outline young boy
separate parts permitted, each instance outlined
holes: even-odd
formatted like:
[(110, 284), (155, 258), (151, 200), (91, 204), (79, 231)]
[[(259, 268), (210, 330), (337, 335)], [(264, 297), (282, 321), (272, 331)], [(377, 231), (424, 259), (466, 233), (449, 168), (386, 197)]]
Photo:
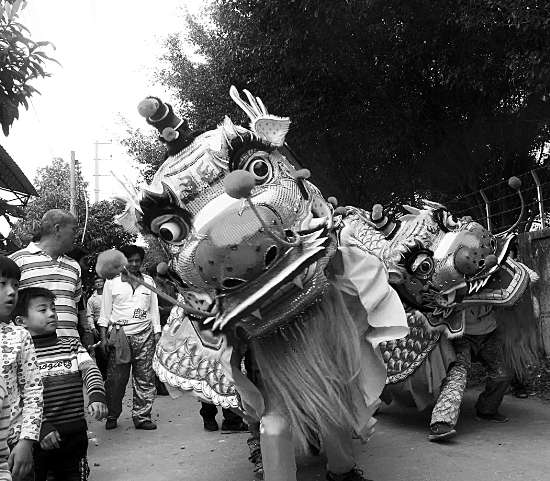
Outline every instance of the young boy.
[(14, 261), (4, 256), (0, 256), (0, 370), (7, 392), (4, 403), (9, 408), (9, 426), (7, 442), (11, 452), (7, 461), (13, 478), (17, 480), (25, 479), (32, 469), (32, 446), (39, 438), (40, 427), (42, 420), (42, 382), (31, 337), (25, 329), (10, 322), (13, 311), (16, 305), (20, 278), (20, 270)]
[(55, 479), (70, 481), (86, 480), (89, 472), (86, 458), (88, 442), (84, 408), (83, 383), (86, 387), (89, 399), (88, 413), (97, 420), (104, 418), (107, 412), (102, 377), (95, 363), (77, 338), (56, 337), (57, 317), (55, 306), (55, 296), (46, 288), (32, 287), (20, 290), (19, 297), (14, 314), (17, 323), (24, 325), (32, 336), (44, 385), (44, 413), (39, 445), (34, 449), (35, 481), (47, 481), (49, 474), (53, 474)]

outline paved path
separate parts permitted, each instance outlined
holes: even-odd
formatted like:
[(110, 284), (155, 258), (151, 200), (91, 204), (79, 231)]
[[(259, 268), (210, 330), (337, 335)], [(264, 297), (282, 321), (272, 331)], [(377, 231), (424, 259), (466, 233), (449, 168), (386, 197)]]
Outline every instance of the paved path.
[[(458, 428), (459, 436), (445, 445), (429, 443), (426, 438), (427, 419), (415, 410), (394, 406), (386, 407), (380, 415), (376, 434), (367, 446), (357, 444), (355, 448), (359, 463), (374, 481), (550, 481), (550, 404), (535, 399), (519, 400), (507, 395), (502, 409), (512, 420), (506, 424), (481, 423), (473, 419), (474, 392), (469, 392)], [(225, 434), (204, 432), (198, 412), (200, 405), (192, 396), (184, 396), (176, 401), (162, 396), (155, 401), (155, 418), (160, 428), (154, 432), (135, 431), (126, 409), (116, 430), (106, 432), (102, 424), (95, 422), (90, 423), (90, 428), (99, 441), (90, 445), (89, 455), (92, 472), (91, 481), (253, 481), (251, 466), (247, 460), (246, 434)], [(300, 462), (299, 481), (324, 481), (323, 465), (320, 458), (301, 458)]]

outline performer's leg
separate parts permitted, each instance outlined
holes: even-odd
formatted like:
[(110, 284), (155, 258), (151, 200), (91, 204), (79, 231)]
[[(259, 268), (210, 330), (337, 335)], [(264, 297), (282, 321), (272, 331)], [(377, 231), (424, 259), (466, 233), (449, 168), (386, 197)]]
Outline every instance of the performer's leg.
[(505, 422), (509, 419), (498, 413), (498, 409), (509, 386), (512, 378), (506, 368), (501, 343), (495, 332), (489, 334), (479, 353), (479, 357), (487, 369), (488, 378), (486, 384), (485, 389), (480, 395), (476, 404), (477, 413), (479, 417), (492, 420), (499, 422)]
[(219, 427), (216, 420), (216, 416), (218, 411), (216, 405), (209, 403), (201, 402), (201, 408), (199, 412), (203, 420), (203, 425), (205, 430), (210, 431), (218, 431)]
[(353, 447), (352, 443), (353, 431), (350, 427), (347, 428), (335, 427), (329, 434), (321, 439), (322, 449), (325, 453), (327, 460), (327, 471), (333, 474), (338, 475), (350, 472), (355, 466), (355, 459), (353, 453)]
[(294, 446), (290, 427), (286, 419), (278, 413), (273, 412), (269, 412), (262, 417), (260, 426), (261, 448), (263, 459), (264, 477), (265, 481), (296, 481), (296, 470)]
[(218, 411), (217, 406), (211, 403), (201, 402), (201, 408), (199, 411), (199, 413), (203, 419), (211, 419), (216, 417)]
[(132, 351), (132, 370), (133, 396), (132, 419), (136, 427), (143, 427), (147, 429), (155, 429), (156, 427), (151, 421), (151, 413), (156, 391), (155, 384), (155, 374), (152, 365), (153, 357), (155, 348), (154, 343), (154, 336), (151, 329), (143, 334), (128, 336)]
[(257, 479), (263, 479), (264, 473), (262, 456), (260, 444), (260, 422), (251, 419), (247, 419), (248, 427), (249, 425), (250, 436), (247, 440), (247, 444), (250, 452), (249, 460), (254, 466), (254, 474)]
[(467, 376), (471, 365), (471, 356), (470, 345), (466, 339), (460, 339), (454, 343), (457, 357), (456, 362), (452, 364), (442, 384), (441, 390), (435, 406), (433, 410), (430, 425), (430, 429), (431, 433), (429, 439), (433, 441), (441, 440), (449, 437), (455, 434), (454, 428), (458, 420), (460, 409), (467, 380)]
[(111, 428), (116, 427), (116, 422), (122, 411), (122, 403), (126, 388), (129, 379), (131, 364), (116, 364), (115, 350), (111, 350), (109, 353), (107, 373), (107, 378), (105, 383), (106, 395), (106, 399), (108, 410), (107, 428)]

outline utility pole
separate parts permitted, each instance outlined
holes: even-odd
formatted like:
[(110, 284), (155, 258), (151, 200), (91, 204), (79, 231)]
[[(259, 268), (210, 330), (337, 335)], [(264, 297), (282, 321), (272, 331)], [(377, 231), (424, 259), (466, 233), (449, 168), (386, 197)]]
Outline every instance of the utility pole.
[(94, 202), (99, 202), (100, 188), (100, 177), (105, 176), (100, 173), (100, 167), (99, 163), (101, 159), (99, 156), (99, 145), (111, 145), (112, 141), (107, 142), (103, 142), (95, 141), (94, 143), (95, 147), (94, 168)]
[(75, 172), (76, 168), (75, 163), (76, 165), (75, 151), (70, 151), (70, 213), (74, 216), (76, 216), (76, 176)]

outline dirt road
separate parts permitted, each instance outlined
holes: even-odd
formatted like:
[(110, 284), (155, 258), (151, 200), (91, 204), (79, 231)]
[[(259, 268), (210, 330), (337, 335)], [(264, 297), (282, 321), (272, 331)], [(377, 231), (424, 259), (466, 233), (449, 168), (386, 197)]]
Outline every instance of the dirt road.
[[(427, 441), (427, 419), (414, 410), (395, 406), (385, 407), (379, 417), (376, 434), (368, 445), (355, 444), (358, 462), (373, 481), (550, 481), (550, 404), (531, 398), (523, 401), (507, 395), (501, 410), (512, 419), (507, 424), (493, 424), (476, 421), (473, 417), (474, 392), (468, 392), (455, 440), (446, 444), (434, 444)], [(247, 434), (224, 434), (204, 432), (198, 411), (201, 405), (191, 396), (184, 396), (176, 401), (162, 396), (155, 401), (154, 418), (160, 426), (156, 432), (135, 431), (126, 409), (116, 430), (106, 432), (102, 423), (90, 422), (90, 428), (99, 441), (90, 443), (89, 458), (92, 471), (90, 481), (253, 481), (246, 443)], [(299, 481), (325, 480), (322, 458), (300, 458)]]

